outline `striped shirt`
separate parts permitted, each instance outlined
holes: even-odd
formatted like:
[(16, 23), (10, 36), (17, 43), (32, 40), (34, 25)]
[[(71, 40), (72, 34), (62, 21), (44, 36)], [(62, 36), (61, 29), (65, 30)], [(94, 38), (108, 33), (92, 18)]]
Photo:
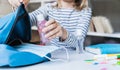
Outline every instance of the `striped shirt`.
[(37, 16), (39, 14), (43, 14), (46, 20), (53, 19), (55, 19), (61, 26), (67, 30), (68, 34), (68, 36), (66, 40), (62, 42), (58, 40), (60, 39), (58, 37), (52, 40), (51, 40), (50, 44), (58, 46), (73, 47), (79, 47), (78, 42), (79, 44), (77, 36), (78, 35), (82, 38), (80, 39), (84, 39), (88, 30), (89, 22), (90, 24), (91, 14), (91, 9), (89, 8), (84, 8), (83, 10), (79, 11), (74, 9), (70, 9), (69, 7), (69, 9), (65, 8), (56, 8), (52, 6), (54, 5), (50, 4), (46, 4), (46, 5), (39, 8), (31, 13), (30, 12), (30, 17), (32, 25), (36, 25), (37, 23), (36, 15)]

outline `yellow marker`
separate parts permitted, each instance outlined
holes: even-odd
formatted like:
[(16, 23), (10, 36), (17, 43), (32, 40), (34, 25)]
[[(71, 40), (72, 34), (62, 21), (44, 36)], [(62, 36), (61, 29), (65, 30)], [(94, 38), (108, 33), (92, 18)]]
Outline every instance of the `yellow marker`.
[(115, 56), (116, 56), (120, 55), (120, 54), (107, 54), (108, 57)]

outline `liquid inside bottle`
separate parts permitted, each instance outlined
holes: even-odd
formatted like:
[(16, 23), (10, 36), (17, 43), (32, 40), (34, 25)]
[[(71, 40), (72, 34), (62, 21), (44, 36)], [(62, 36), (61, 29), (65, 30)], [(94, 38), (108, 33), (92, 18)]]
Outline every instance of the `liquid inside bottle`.
[(42, 14), (38, 14), (40, 15), (37, 15), (37, 22), (38, 30), (40, 37), (40, 45), (47, 45), (45, 44), (49, 41), (47, 40), (49, 39), (45, 38), (45, 33), (42, 32), (42, 30), (45, 26), (46, 21), (47, 22)]

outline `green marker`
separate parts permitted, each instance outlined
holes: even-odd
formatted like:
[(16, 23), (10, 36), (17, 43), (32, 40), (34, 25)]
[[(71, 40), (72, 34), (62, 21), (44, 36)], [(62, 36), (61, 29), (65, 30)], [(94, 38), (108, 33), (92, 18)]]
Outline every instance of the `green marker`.
[(117, 59), (120, 59), (120, 55), (117, 55)]
[(118, 60), (117, 65), (120, 65), (120, 61), (119, 62)]
[(91, 59), (89, 60), (84, 60), (87, 62), (93, 62), (95, 60)]

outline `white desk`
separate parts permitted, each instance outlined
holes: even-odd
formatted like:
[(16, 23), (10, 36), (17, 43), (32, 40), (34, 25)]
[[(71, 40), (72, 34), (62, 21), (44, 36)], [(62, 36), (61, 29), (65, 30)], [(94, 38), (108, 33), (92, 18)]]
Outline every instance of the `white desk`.
[[(50, 62), (40, 63), (38, 64), (25, 67), (17, 68), (0, 68), (0, 70), (100, 70), (105, 67), (106, 68), (108, 69), (106, 70), (119, 70), (120, 68), (120, 66), (112, 66), (111, 64), (107, 64), (97, 65), (88, 64), (83, 60), (92, 58), (93, 55), (89, 53), (86, 53), (86, 52), (83, 54), (76, 54), (76, 52), (75, 51), (71, 51), (70, 54), (70, 61), (68, 62), (62, 62), (58, 61), (54, 62)], [(56, 57), (62, 57), (60, 56), (64, 57), (66, 55), (63, 53), (59, 53), (59, 56), (58, 53)]]

